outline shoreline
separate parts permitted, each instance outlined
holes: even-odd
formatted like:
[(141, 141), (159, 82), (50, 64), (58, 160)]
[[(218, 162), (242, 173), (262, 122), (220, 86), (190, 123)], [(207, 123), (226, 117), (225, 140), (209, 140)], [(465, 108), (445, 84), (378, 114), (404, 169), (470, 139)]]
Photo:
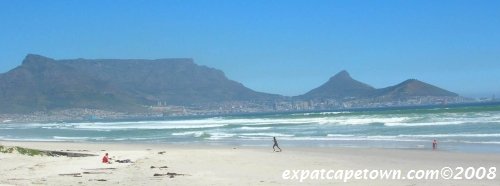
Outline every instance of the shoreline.
[[(347, 108), (325, 109), (297, 110), (287, 111), (289, 110), (279, 111), (269, 111), (247, 112), (241, 112), (217, 114), (213, 114), (199, 115), (195, 114), (191, 115), (181, 115), (159, 116), (159, 114), (155, 112), (147, 113), (136, 113), (132, 116), (128, 113), (115, 112), (104, 110), (96, 110), (94, 111), (111, 112), (116, 115), (97, 119), (89, 119), (87, 114), (81, 114), (72, 116), (65, 119), (37, 120), (23, 120), (32, 116), (35, 113), (21, 114), (12, 114), (8, 113), (0, 114), (0, 124), (18, 124), (41, 123), (77, 123), (100, 122), (119, 122), (142, 121), (154, 121), (177, 120), (223, 117), (239, 117), (251, 115), (259, 115), (266, 116), (264, 115), (287, 114), (299, 113), (322, 112), (348, 112), (371, 111), (390, 111), (397, 110), (420, 109), (443, 108), (475, 107), (478, 106), (495, 106), (500, 105), (500, 101), (490, 101), (486, 102), (482, 101), (474, 101), (472, 102), (461, 102), (446, 104), (426, 104), (390, 106), (376, 107), (359, 107)], [(42, 112), (46, 117), (51, 116)], [(15, 119), (17, 118), (24, 118), (22, 119)], [(79, 119), (73, 119), (75, 118), (81, 118)]]
[[(69, 145), (94, 146), (101, 145), (120, 146), (125, 144), (129, 147), (135, 147), (138, 149), (145, 147), (156, 148), (172, 147), (177, 148), (200, 148), (204, 149), (221, 148), (235, 148), (258, 149), (272, 149), (272, 144), (263, 145), (247, 144), (243, 145), (239, 144), (223, 143), (199, 142), (155, 142), (133, 141), (66, 141), (62, 140), (58, 141), (54, 140), (52, 141), (12, 140), (0, 139), (0, 146), (4, 143), (11, 144), (20, 144), (20, 146), (25, 145), (28, 147), (33, 147), (32, 144), (54, 144)], [(289, 149), (312, 149), (316, 150), (321, 149), (371, 149), (390, 150), (413, 151), (425, 152), (430, 151), (434, 151), (454, 153), (475, 154), (485, 154), (500, 155), (500, 150), (495, 149), (486, 151), (483, 149), (486, 147), (478, 147), (484, 150), (464, 150), (445, 148), (441, 147), (435, 150), (430, 147), (416, 147), (412, 146), (402, 147), (390, 147), (368, 146), (334, 146), (320, 145), (316, 146), (304, 145), (289, 145), (285, 142), (279, 142), (280, 146)]]
[[(273, 152), (272, 149), (272, 144), (265, 146), (260, 146), (246, 145), (242, 146), (238, 145), (218, 144), (186, 144), (164, 143), (148, 143), (134, 142), (130, 143), (124, 142), (97, 142), (75, 141), (20, 141), (0, 140), (0, 145), (5, 146), (16, 146), (30, 148), (38, 150), (50, 150), (71, 151), (86, 150), (84, 148), (92, 149), (94, 151), (104, 146), (100, 151), (118, 150), (127, 151), (162, 149), (188, 150), (191, 149), (211, 150), (226, 149), (241, 149), (265, 151)], [(456, 151), (444, 149), (416, 148), (409, 147), (407, 148), (394, 148), (390, 147), (386, 148), (372, 147), (348, 147), (326, 146), (315, 146), (311, 147), (297, 146), (280, 146), (283, 150), (292, 151), (315, 152), (319, 152), (324, 153), (334, 151), (395, 151), (400, 152), (433, 153), (457, 154), (494, 156), (499, 155), (494, 152), (462, 151)], [(70, 149), (62, 149), (70, 147)]]
[[(200, 185), (327, 185), (335, 184), (348, 185), (437, 185), (469, 185), (473, 184), (496, 185), (500, 180), (498, 176), (493, 180), (446, 180), (442, 179), (434, 180), (351, 180), (347, 183), (340, 180), (307, 180), (303, 182), (296, 180), (283, 180), (282, 175), (284, 170), (304, 169), (308, 170), (327, 169), (399, 169), (405, 171), (412, 169), (439, 169), (443, 167), (495, 167), (500, 168), (500, 155), (484, 153), (467, 153), (459, 152), (405, 149), (353, 148), (282, 147), (283, 152), (278, 153), (272, 152), (272, 147), (254, 147), (191, 145), (153, 144), (99, 143), (51, 142), (22, 142), (0, 141), (0, 145), (9, 146), (19, 146), (33, 149), (88, 153), (98, 155), (90, 157), (66, 157), (30, 156), (18, 154), (0, 153), (0, 185), (30, 185), (34, 184), (51, 185)], [(100, 159), (104, 153), (109, 153), (113, 160), (120, 160), (129, 159), (135, 163), (125, 163), (101, 164)], [(178, 174), (171, 178), (167, 173)]]

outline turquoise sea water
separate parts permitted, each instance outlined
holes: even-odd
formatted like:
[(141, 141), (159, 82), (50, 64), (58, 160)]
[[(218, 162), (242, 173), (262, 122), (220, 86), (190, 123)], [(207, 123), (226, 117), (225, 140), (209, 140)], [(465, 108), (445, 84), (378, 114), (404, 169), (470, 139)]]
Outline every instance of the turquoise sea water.
[(379, 109), (348, 111), (293, 113), (271, 114), (261, 114), (237, 116), (198, 118), (169, 119), (158, 121), (103, 122), (65, 123), (0, 124), (0, 140), (53, 141), (119, 142), (195, 144), (226, 144), (242, 146), (272, 146), (272, 137), (276, 135), (281, 147), (293, 146), (340, 147), (412, 148), (430, 149), (433, 138), (437, 139), (440, 149), (455, 151), (500, 152), (500, 104), (482, 104), (484, 105), (466, 106), (388, 109)]

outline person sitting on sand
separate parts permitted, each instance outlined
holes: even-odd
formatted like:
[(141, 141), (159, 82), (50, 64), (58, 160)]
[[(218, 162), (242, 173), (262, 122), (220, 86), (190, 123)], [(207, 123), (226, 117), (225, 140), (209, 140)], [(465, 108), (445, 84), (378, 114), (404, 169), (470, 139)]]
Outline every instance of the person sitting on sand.
[(432, 144), (433, 150), (436, 150), (437, 148), (437, 141), (434, 139)]
[(108, 161), (111, 159), (108, 157), (108, 153), (106, 153), (104, 157), (102, 159), (102, 163), (110, 164), (112, 162)]
[(273, 141), (274, 143), (273, 148), (273, 152), (276, 152), (276, 151), (275, 148), (276, 147), (280, 150), (278, 151), (277, 152), (281, 152), (282, 151), (280, 147), (279, 147), (277, 142), (276, 137), (273, 137)]

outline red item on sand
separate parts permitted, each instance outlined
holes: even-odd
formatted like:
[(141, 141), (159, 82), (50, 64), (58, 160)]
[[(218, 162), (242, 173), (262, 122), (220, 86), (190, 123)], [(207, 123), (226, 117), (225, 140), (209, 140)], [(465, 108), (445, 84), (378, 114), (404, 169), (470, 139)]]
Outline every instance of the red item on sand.
[(107, 155), (105, 155), (102, 160), (102, 163), (109, 163), (109, 160)]

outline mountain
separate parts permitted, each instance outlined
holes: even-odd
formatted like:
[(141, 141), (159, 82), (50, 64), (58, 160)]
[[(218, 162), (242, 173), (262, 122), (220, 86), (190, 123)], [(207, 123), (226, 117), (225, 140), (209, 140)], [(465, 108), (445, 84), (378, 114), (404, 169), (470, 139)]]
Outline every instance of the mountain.
[(0, 75), (0, 113), (14, 113), (52, 110), (74, 108), (90, 108), (123, 111), (136, 111), (142, 109), (144, 105), (155, 105), (158, 101), (172, 105), (191, 105), (229, 101), (262, 101), (280, 99), (281, 96), (253, 91), (240, 83), (230, 80), (219, 70), (195, 64), (192, 59), (123, 60), (115, 59), (105, 59), (89, 60), (85, 59), (63, 60), (56, 60), (38, 55), (28, 54), (21, 65), (10, 71)]
[(423, 96), (446, 97), (455, 97), (459, 95), (457, 94), (415, 79), (410, 79), (396, 85), (380, 89), (376, 89), (366, 84), (353, 79), (351, 77), (347, 71), (341, 71), (324, 84), (302, 95), (296, 97), (297, 99), (306, 100), (329, 99), (359, 98), (377, 98), (381, 101), (389, 101), (401, 99), (407, 99), (412, 97)]
[(454, 93), (424, 82), (414, 79), (409, 79), (399, 84), (392, 86), (386, 88), (378, 89), (376, 95), (388, 99), (402, 99), (410, 97), (420, 96), (453, 97), (459, 96), (455, 93)]
[(112, 109), (114, 107), (120, 108), (123, 102), (120, 98), (112, 94), (111, 86), (108, 83), (84, 74), (73, 68), (63, 65), (58, 64), (55, 60), (37, 55), (27, 55), (22, 64), (22, 65), (0, 76), (0, 112), (14, 113), (47, 110), (54, 108), (89, 107), (95, 107)]
[(182, 58), (149, 60), (139, 59), (82, 59), (56, 60), (39, 55), (29, 54), (25, 58), (20, 66), (0, 75), (0, 113), (27, 113), (37, 111), (50, 111), (77, 108), (84, 108), (126, 112), (139, 112), (146, 111), (149, 106), (159, 103), (178, 106), (193, 106), (194, 109), (201, 108), (207, 109), (206, 105), (223, 105), (220, 103), (238, 102), (251, 105), (257, 108), (264, 108), (260, 104), (278, 101), (333, 99), (375, 99), (379, 101), (391, 101), (405, 99), (419, 96), (452, 97), (458, 96), (457, 94), (417, 80), (411, 79), (394, 86), (378, 89), (356, 80), (351, 77), (347, 71), (341, 71), (319, 87), (292, 99), (279, 95), (256, 92), (235, 81), (228, 79), (222, 71), (212, 68), (195, 64), (192, 59)]
[(312, 90), (303, 95), (296, 97), (302, 99), (324, 99), (328, 98), (335, 99), (339, 99), (349, 97), (353, 97), (360, 98), (369, 96), (375, 94), (375, 88), (372, 87), (366, 84), (353, 79), (347, 71), (341, 71), (331, 78), (325, 83), (319, 87)]

